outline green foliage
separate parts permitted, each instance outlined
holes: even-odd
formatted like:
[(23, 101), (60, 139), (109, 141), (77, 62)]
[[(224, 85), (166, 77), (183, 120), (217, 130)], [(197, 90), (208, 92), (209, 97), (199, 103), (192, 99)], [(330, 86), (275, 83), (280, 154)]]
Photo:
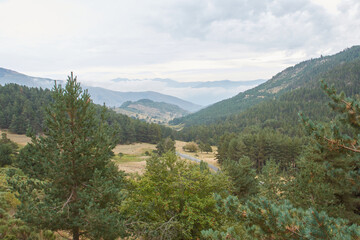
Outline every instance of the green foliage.
[[(303, 123), (307, 131), (313, 138), (299, 160), (296, 164), (297, 171), (289, 172), (295, 175), (289, 177), (282, 183), (279, 172), (281, 165), (279, 161), (267, 161), (259, 178), (262, 184), (260, 188), (260, 194), (272, 199), (272, 201), (262, 198), (255, 198), (241, 207), (238, 200), (231, 196), (224, 200), (218, 197), (219, 212), (223, 212), (231, 224), (227, 223), (227, 231), (213, 230), (203, 231), (204, 237), (212, 239), (328, 239), (360, 239), (360, 227), (353, 223), (359, 223), (359, 217), (360, 201), (359, 197), (360, 181), (359, 151), (360, 123), (360, 105), (358, 100), (347, 98), (344, 93), (337, 94), (334, 88), (323, 84), (323, 88), (332, 100), (330, 107), (339, 114), (332, 122), (330, 128), (321, 124), (316, 124), (300, 114)], [(219, 150), (219, 155), (223, 156), (227, 154), (235, 158), (247, 147), (247, 143), (242, 142), (234, 135), (225, 135), (222, 139), (223, 146)], [(288, 200), (282, 201), (284, 195), (298, 207), (304, 207), (308, 210), (294, 207)], [(246, 230), (246, 236), (241, 235), (236, 229), (242, 228)]]
[(40, 230), (33, 226), (30, 226), (20, 219), (14, 216), (14, 211), (16, 211), (16, 207), (20, 204), (20, 201), (16, 198), (16, 194), (8, 183), (15, 175), (24, 177), (24, 175), (19, 169), (13, 168), (1, 168), (0, 171), (0, 239), (32, 239), (54, 240), (55, 238), (54, 234), (50, 231), (46, 230)]
[(278, 202), (281, 198), (282, 200), (283, 191), (285, 186), (285, 182), (290, 180), (287, 180), (283, 177), (281, 176), (279, 164), (278, 164), (272, 159), (270, 159), (262, 169), (262, 171), (258, 178), (260, 184), (260, 188), (259, 195), (273, 201), (274, 202)]
[(246, 156), (252, 160), (258, 172), (260, 172), (266, 161), (271, 158), (276, 160), (281, 169), (287, 169), (295, 164), (296, 158), (299, 156), (302, 149), (302, 139), (298, 138), (291, 138), (279, 132), (269, 129), (257, 130), (259, 129), (254, 129), (254, 131), (238, 135), (232, 134), (225, 134), (220, 140), (218, 148), (217, 160), (221, 163), (226, 159), (234, 161), (238, 161), (241, 157)]
[[(208, 239), (281, 239), (285, 240), (290, 239), (309, 240), (322, 239), (326, 240), (349, 239), (359, 239), (360, 235), (360, 227), (357, 225), (351, 225), (345, 220), (338, 218), (329, 217), (325, 212), (319, 212), (311, 208), (304, 210), (300, 208), (294, 208), (287, 200), (280, 204), (276, 204), (264, 198), (258, 198), (248, 202), (244, 205), (240, 205), (235, 197), (230, 196), (224, 200), (217, 196), (219, 212), (221, 212), (233, 220), (234, 225), (230, 227), (225, 231), (208, 230), (202, 232), (204, 237)], [(238, 224), (245, 229), (246, 234), (240, 235), (235, 229), (239, 228)]]
[[(302, 168), (297, 179), (299, 185), (303, 185), (309, 182), (308, 193), (308, 197), (312, 196), (312, 200), (319, 209), (323, 208), (334, 216), (340, 216), (358, 224), (360, 223), (360, 217), (359, 213), (360, 205), (360, 201), (359, 197), (360, 193), (360, 148), (358, 144), (360, 137), (360, 104), (358, 100), (347, 98), (344, 93), (337, 94), (333, 86), (329, 88), (324, 82), (322, 86), (331, 100), (330, 105), (334, 112), (339, 113), (331, 123), (330, 129), (319, 123), (316, 124), (301, 114), (300, 115), (306, 130), (312, 136), (316, 142), (313, 147), (309, 147), (310, 154), (305, 155), (302, 162), (299, 164)], [(306, 205), (310, 202), (300, 201)]]
[[(360, 147), (359, 143), (360, 133), (360, 101), (358, 100), (346, 97), (344, 92), (337, 94), (334, 86), (330, 87), (322, 81), (322, 87), (327, 94), (332, 100), (329, 104), (333, 111), (337, 112), (338, 114), (336, 118), (332, 123), (330, 133), (327, 133), (325, 128), (320, 124), (316, 124), (307, 118), (301, 112), (300, 116), (308, 133), (318, 140), (319, 144), (333, 151), (344, 150), (348, 150), (356, 153), (360, 153)], [(348, 132), (344, 132), (344, 127), (350, 129)]]
[(123, 207), (124, 211), (131, 216), (133, 220), (130, 224), (135, 235), (143, 237), (146, 239), (195, 239), (201, 236), (200, 232), (204, 229), (218, 227), (218, 213), (215, 207), (215, 201), (213, 194), (222, 192), (228, 188), (228, 184), (224, 175), (220, 174), (212, 174), (207, 167), (195, 165), (178, 159), (174, 153), (169, 152), (161, 156), (154, 156), (147, 161), (146, 172), (136, 180), (133, 181), (133, 186), (128, 199)]
[[(354, 206), (351, 199), (357, 198), (353, 195), (354, 189), (358, 184), (354, 182), (349, 174), (343, 170), (352, 168), (346, 164), (353, 164), (353, 160), (349, 157), (328, 152), (322, 152), (315, 147), (309, 147), (297, 163), (298, 171), (294, 173), (294, 178), (287, 183), (285, 194), (287, 199), (288, 199), (297, 207), (307, 208), (311, 207), (319, 211), (326, 211), (330, 216), (351, 219), (352, 222), (356, 221), (357, 215), (353, 212)], [(331, 163), (344, 164), (345, 169), (335, 169)], [(312, 142), (312, 146), (317, 143)]]
[(45, 90), (36, 88), (29, 88), (24, 86), (20, 86), (16, 84), (8, 84), (4, 86), (0, 86), (0, 128), (5, 129), (10, 129), (12, 132), (20, 134), (26, 134), (27, 128), (31, 127), (33, 131), (37, 132), (41, 131), (42, 127), (42, 123), (44, 115), (43, 107), (51, 101), (51, 95), (49, 90)]
[(171, 152), (175, 152), (175, 141), (168, 137), (168, 138), (163, 139), (157, 144), (156, 149), (157, 149), (156, 151), (158, 155), (162, 155), (169, 151)]
[(0, 140), (0, 167), (3, 167), (7, 165), (11, 165), (15, 158), (17, 153), (18, 148), (17, 144), (8, 139), (6, 133), (2, 133), (2, 137)]
[(253, 168), (254, 164), (249, 157), (244, 156), (237, 161), (227, 160), (223, 162), (222, 168), (229, 177), (233, 184), (233, 192), (239, 198), (241, 202), (244, 202), (252, 197), (258, 193), (258, 189), (259, 183), (256, 177), (256, 171), (254, 167)]
[(185, 151), (192, 152), (197, 152), (199, 148), (198, 147), (196, 143), (195, 142), (191, 142), (189, 143), (188, 143), (183, 146), (183, 150)]
[(117, 170), (111, 159), (114, 142), (110, 137), (110, 130), (104, 120), (105, 108), (100, 119), (96, 117), (94, 105), (90, 104), (90, 97), (87, 91), (83, 91), (71, 74), (65, 88), (55, 85), (53, 93), (53, 101), (47, 109), (44, 135), (37, 138), (33, 136), (32, 141), (22, 154), (21, 167), (25, 173), (34, 177), (23, 182), (20, 178), (14, 182), (14, 186), (18, 192), (21, 203), (17, 212), (17, 216), (30, 225), (45, 229), (70, 231), (74, 239), (78, 240), (81, 235), (96, 239), (113, 239), (120, 235), (124, 235), (123, 219), (116, 209), (117, 204), (121, 203), (122, 196), (121, 191), (124, 187), (125, 181), (123, 174)]
[(213, 151), (211, 145), (208, 143), (206, 143), (200, 142), (198, 145), (201, 152), (205, 152), (208, 153)]

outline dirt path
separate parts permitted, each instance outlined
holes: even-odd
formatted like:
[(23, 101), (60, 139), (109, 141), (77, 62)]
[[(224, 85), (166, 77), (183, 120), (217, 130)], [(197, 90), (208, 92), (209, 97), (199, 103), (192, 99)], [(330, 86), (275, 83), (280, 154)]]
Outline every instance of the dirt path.
[[(182, 158), (188, 159), (189, 160), (194, 161), (198, 163), (200, 163), (202, 160), (196, 158), (188, 155), (177, 152), (175, 153)], [(216, 172), (220, 170), (217, 166), (216, 168), (215, 166), (208, 163), (209, 168), (215, 171)]]
[(214, 151), (208, 153), (202, 152), (204, 153), (199, 152), (195, 153), (186, 152), (182, 149), (185, 144), (186, 146), (187, 142), (180, 141), (176, 141), (176, 144), (175, 144), (177, 152), (183, 154), (190, 156), (208, 163), (209, 165), (213, 165), (215, 167), (220, 168), (220, 166), (217, 161), (216, 158), (217, 147), (216, 146), (212, 146), (212, 150)]

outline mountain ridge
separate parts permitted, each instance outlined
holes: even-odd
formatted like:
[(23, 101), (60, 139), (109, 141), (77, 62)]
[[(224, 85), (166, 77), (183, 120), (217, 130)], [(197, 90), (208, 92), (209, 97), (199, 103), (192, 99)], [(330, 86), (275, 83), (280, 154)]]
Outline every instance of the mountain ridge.
[(163, 102), (155, 102), (151, 100), (147, 99), (142, 99), (133, 102), (131, 101), (124, 102), (119, 108), (115, 108), (114, 110), (119, 113), (125, 114), (131, 117), (134, 117), (141, 120), (144, 120), (151, 123), (152, 122), (162, 124), (167, 124), (168, 122), (176, 117), (180, 117), (189, 114), (189, 112), (183, 109), (176, 105)]

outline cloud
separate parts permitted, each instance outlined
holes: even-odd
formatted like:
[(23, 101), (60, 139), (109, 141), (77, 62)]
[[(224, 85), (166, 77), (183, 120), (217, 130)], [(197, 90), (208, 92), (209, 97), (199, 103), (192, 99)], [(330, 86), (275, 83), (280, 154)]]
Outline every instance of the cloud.
[[(325, 10), (325, 9), (306, 0), (292, 1), (287, 0), (269, 1), (260, 0), (250, 1), (245, 0), (229, 1), (211, 0), (213, 1), (187, 1), (172, 5), (168, 5), (153, 18), (153, 25), (163, 32), (168, 32), (175, 38), (192, 38), (199, 39), (203, 41), (214, 41), (220, 43), (235, 43), (245, 45), (253, 49), (257, 49), (263, 51), (267, 49), (296, 49), (306, 45), (319, 43), (331, 39), (333, 19)], [(317, 42), (313, 42), (315, 36)]]
[(153, 1), (141, 0), (137, 1), (127, 0), (118, 1), (100, 0), (85, 1), (55, 0), (51, 1), (41, 0), (9, 0), (0, 2), (0, 66), (37, 76), (63, 79), (71, 70), (82, 76), (84, 80), (104, 82), (115, 77), (138, 78), (170, 78), (183, 81), (199, 80), (203, 81), (228, 79), (235, 80), (247, 80), (261, 78), (269, 78), (287, 66), (317, 56), (335, 53), (360, 42), (360, 7), (357, 0), (334, 1), (324, 0), (199, 0), (161, 0)]

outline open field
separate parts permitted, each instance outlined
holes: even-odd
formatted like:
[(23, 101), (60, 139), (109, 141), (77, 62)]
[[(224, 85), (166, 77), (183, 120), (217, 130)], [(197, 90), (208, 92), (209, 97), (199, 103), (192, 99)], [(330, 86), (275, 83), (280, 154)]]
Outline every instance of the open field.
[[(119, 169), (124, 171), (128, 173), (138, 173), (140, 174), (144, 172), (146, 164), (146, 160), (150, 156), (146, 156), (145, 152), (151, 152), (156, 149), (156, 144), (140, 143), (134, 143), (136, 144), (122, 145), (117, 145), (114, 149), (115, 157), (113, 158), (117, 165)], [(122, 156), (118, 155), (122, 152)]]
[(205, 153), (207, 152), (200, 153), (202, 152), (193, 153), (184, 151), (182, 148), (183, 146), (187, 144), (187, 142), (180, 141), (176, 141), (176, 150), (177, 152), (192, 156), (199, 159), (204, 161), (208, 163), (217, 167), (221, 167), (220, 166), (217, 161), (216, 158), (217, 147), (216, 146), (212, 146), (212, 148), (213, 152)]
[[(146, 150), (150, 153), (157, 148), (155, 144), (141, 143), (134, 143), (136, 144), (121, 145), (117, 145), (114, 149), (115, 156), (113, 159), (118, 166), (120, 170), (130, 173), (143, 173), (145, 169), (146, 163), (146, 159), (150, 157), (145, 155)], [(176, 151), (195, 157), (206, 162), (215, 166), (220, 167), (216, 160), (215, 156), (217, 149), (215, 146), (212, 147), (213, 151), (212, 153), (203, 153), (199, 152), (195, 153), (186, 152), (181, 148), (187, 143), (180, 141), (176, 141)], [(24, 135), (10, 133), (6, 130), (0, 130), (0, 134), (4, 132), (7, 134), (7, 137), (18, 144), (22, 147), (32, 140)], [(123, 154), (120, 158), (119, 153)]]
[(31, 139), (25, 135), (22, 135), (10, 133), (6, 130), (0, 130), (0, 134), (5, 133), (7, 134), (7, 138), (8, 138), (12, 141), (16, 143), (22, 147), (26, 145), (27, 143), (31, 141)]
[(156, 145), (155, 144), (143, 143), (133, 143), (135, 144), (121, 145), (117, 145), (113, 150), (115, 154), (121, 153), (125, 154), (138, 155), (143, 154), (147, 151), (151, 153), (152, 151), (156, 149)]

